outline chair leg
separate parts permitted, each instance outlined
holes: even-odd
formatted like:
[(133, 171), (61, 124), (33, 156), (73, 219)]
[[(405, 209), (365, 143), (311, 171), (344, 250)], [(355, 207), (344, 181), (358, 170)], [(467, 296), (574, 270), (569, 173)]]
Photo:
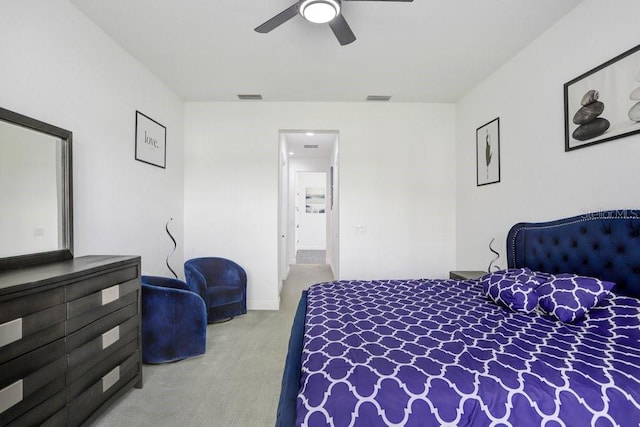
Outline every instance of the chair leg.
[(214, 324), (225, 323), (233, 319), (234, 317), (233, 315), (232, 317), (216, 320), (208, 323), (210, 324)]

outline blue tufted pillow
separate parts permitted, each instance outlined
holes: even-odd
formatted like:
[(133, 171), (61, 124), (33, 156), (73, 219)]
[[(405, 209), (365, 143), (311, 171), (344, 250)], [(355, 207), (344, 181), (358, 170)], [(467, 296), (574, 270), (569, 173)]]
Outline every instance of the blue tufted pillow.
[(536, 284), (529, 281), (520, 281), (517, 275), (514, 277), (498, 272), (483, 276), (480, 281), (483, 287), (485, 295), (491, 300), (497, 304), (503, 305), (513, 311), (530, 313), (536, 309), (538, 301), (538, 297), (535, 289)]
[(538, 297), (538, 303), (540, 307), (544, 312), (553, 316), (565, 323), (570, 323), (583, 317), (591, 308), (595, 306), (606, 297), (615, 284), (615, 283), (589, 277), (572, 274), (559, 274), (554, 276), (552, 280), (540, 286), (536, 290)]

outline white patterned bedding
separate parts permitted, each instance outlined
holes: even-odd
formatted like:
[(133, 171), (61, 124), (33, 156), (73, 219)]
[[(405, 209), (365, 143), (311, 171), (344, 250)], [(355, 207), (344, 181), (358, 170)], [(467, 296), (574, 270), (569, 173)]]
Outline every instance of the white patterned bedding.
[(569, 325), (538, 313), (512, 312), (487, 300), (478, 281), (412, 280), (408, 281), (338, 281), (315, 285), (309, 289), (302, 362), (301, 386), (297, 401), (297, 426), (489, 426), (494, 425), (533, 426), (640, 426), (640, 300), (611, 294), (580, 321)]

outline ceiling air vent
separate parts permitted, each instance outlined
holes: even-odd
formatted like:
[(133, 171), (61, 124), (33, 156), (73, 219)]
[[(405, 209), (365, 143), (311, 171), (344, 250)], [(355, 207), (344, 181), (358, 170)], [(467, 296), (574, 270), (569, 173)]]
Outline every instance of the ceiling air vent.
[(391, 98), (391, 96), (381, 95), (370, 95), (366, 97), (367, 101), (389, 101)]
[(304, 145), (304, 148), (307, 149), (317, 149), (318, 147), (318, 145), (316, 144), (308, 144)]
[(262, 95), (258, 94), (239, 94), (238, 97), (241, 100), (263, 100)]

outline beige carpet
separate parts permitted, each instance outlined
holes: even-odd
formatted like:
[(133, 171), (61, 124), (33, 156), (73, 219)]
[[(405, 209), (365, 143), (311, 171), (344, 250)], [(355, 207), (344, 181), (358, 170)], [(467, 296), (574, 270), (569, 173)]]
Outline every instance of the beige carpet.
[(326, 250), (298, 250), (296, 253), (296, 264), (326, 264)]
[(315, 283), (332, 280), (330, 268), (325, 265), (292, 265), (281, 295), (281, 309), (277, 311), (251, 311), (226, 323), (209, 325), (207, 332), (207, 350), (205, 355), (169, 364), (143, 366), (144, 388), (128, 391), (120, 400), (96, 421), (95, 426), (104, 427), (129, 427), (142, 426), (191, 427), (210, 426), (231, 427), (274, 426), (282, 374), (291, 325), (300, 295), (302, 290)]

